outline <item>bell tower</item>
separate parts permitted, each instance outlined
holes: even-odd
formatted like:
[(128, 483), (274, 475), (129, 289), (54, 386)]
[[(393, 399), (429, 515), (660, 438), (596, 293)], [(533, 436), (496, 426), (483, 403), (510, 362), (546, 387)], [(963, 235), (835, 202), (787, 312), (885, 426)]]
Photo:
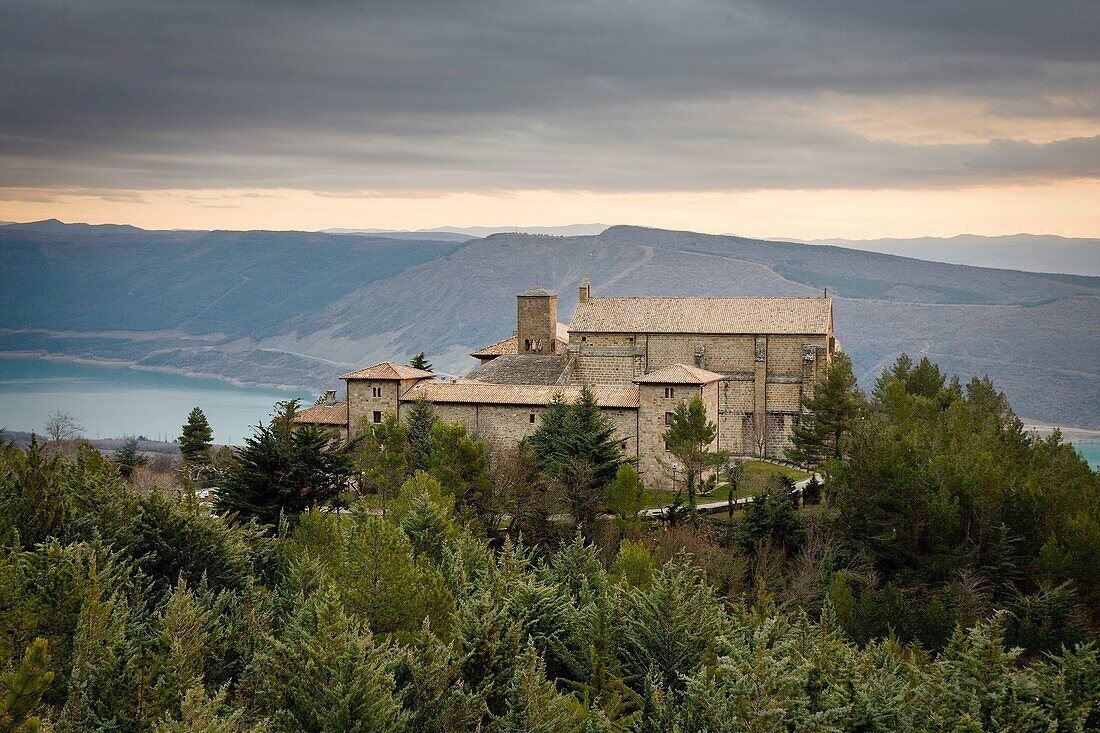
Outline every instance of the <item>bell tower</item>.
[(534, 286), (517, 295), (517, 323), (518, 353), (549, 354), (556, 354), (556, 340), (557, 318), (556, 314), (557, 294), (537, 286)]

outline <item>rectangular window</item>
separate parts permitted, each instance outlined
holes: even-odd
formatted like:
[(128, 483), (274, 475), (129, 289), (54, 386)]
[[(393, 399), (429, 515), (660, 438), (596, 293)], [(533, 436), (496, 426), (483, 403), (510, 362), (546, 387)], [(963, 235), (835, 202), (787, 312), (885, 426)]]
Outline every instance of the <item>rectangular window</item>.
[(671, 387), (666, 387), (664, 391), (665, 391), (665, 398), (670, 399), (675, 398), (675, 388)]
[(382, 388), (379, 386), (372, 386), (372, 396), (375, 398), (382, 398)]
[(626, 442), (625, 440), (620, 442), (620, 450), (624, 452), (627, 450), (627, 440)]
[(373, 422), (377, 424), (382, 422), (382, 411), (373, 411)]
[(529, 416), (529, 422), (533, 424), (534, 423), (536, 422), (536, 414), (534, 413), (530, 413)]
[(673, 421), (674, 413), (672, 412), (665, 412), (665, 422), (666, 426), (671, 425)]

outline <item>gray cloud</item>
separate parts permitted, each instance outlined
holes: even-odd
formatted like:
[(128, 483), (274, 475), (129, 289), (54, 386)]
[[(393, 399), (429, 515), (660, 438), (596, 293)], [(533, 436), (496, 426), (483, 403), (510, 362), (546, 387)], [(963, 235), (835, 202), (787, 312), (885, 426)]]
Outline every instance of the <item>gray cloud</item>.
[(825, 118), (819, 107), (824, 94), (869, 101), (930, 97), (945, 105), (976, 101), (990, 118), (1080, 119), (1100, 125), (1100, 3), (970, 2), (775, 1), (743, 2), (404, 2), (213, 2), (0, 0), (0, 186), (135, 189), (207, 187), (294, 187), (328, 191), (406, 189), (530, 188), (624, 190), (954, 186), (996, 181), (1100, 177), (1100, 137), (1086, 135), (1044, 144), (1015, 140), (919, 145), (868, 139)]

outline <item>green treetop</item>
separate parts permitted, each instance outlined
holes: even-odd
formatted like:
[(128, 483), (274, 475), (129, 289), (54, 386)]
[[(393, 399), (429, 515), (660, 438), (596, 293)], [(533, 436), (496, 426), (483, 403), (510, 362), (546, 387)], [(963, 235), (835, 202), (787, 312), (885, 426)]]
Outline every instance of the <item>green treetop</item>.
[(187, 421), (183, 427), (182, 434), (178, 441), (181, 454), (185, 465), (196, 467), (208, 465), (210, 461), (213, 435), (212, 430), (203, 411), (197, 405), (189, 414)]
[(831, 365), (816, 385), (811, 396), (803, 397), (802, 404), (805, 409), (798, 424), (794, 426), (791, 437), (792, 445), (786, 452), (787, 457), (796, 463), (816, 467), (827, 460), (841, 457), (841, 440), (848, 433), (859, 416), (864, 410), (866, 401), (856, 382), (849, 358), (844, 354), (836, 354)]
[(670, 425), (663, 437), (667, 448), (682, 465), (684, 469), (688, 491), (689, 506), (694, 509), (696, 502), (696, 490), (702, 474), (709, 469), (723, 465), (727, 461), (727, 451), (712, 451), (710, 447), (717, 435), (717, 426), (707, 418), (705, 406), (699, 396), (694, 396), (690, 402), (680, 401), (674, 410)]
[(433, 365), (427, 360), (425, 352), (421, 351), (413, 357), (409, 363), (409, 366), (427, 371), (432, 371)]
[(356, 443), (343, 446), (332, 440), (332, 432), (314, 426), (294, 424), (298, 400), (278, 403), (276, 414), (267, 426), (260, 425), (238, 454), (238, 459), (228, 472), (223, 487), (219, 490), (216, 505), (218, 511), (239, 513), (243, 518), (257, 518), (262, 524), (277, 525), (281, 514), (296, 516), (310, 507), (324, 505), (336, 497), (346, 486), (355, 469), (349, 453)]

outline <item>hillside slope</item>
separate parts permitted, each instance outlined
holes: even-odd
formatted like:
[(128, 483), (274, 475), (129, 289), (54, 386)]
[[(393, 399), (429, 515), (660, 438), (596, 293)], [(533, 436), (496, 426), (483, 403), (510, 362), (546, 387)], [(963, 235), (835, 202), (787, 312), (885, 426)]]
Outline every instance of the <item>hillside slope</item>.
[(1100, 278), (1029, 273), (944, 264), (829, 246), (783, 243), (630, 227), (613, 227), (597, 236), (565, 237), (502, 233), (462, 244), (292, 232), (37, 232), (0, 228), (0, 256), (13, 265), (0, 272), (0, 350), (40, 351), (119, 359), (259, 382), (295, 384), (320, 390), (347, 367), (426, 351), (441, 372), (464, 373), (472, 366), (469, 350), (506, 336), (514, 327), (516, 293), (534, 283), (559, 291), (559, 320), (570, 320), (580, 278), (590, 277), (597, 295), (813, 295), (825, 288), (836, 301), (837, 332), (865, 385), (901, 351), (931, 356), (952, 372), (989, 374), (1009, 394), (1021, 415), (1048, 422), (1100, 427)]

